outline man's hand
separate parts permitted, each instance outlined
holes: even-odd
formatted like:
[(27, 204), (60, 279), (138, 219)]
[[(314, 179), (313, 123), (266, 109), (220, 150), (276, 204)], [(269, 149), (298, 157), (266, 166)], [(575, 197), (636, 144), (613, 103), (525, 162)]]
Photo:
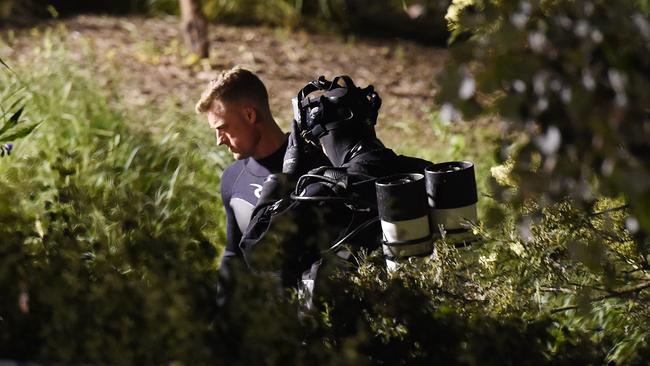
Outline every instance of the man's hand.
[(292, 130), (288, 138), (288, 143), (284, 158), (282, 172), (290, 175), (295, 176), (298, 172), (298, 165), (300, 161), (301, 149), (303, 149), (303, 145), (306, 143), (300, 134), (300, 129), (298, 125), (298, 122), (294, 120), (292, 124)]
[(256, 208), (268, 205), (288, 196), (293, 188), (295, 184), (287, 173), (278, 173), (276, 174), (272, 174), (268, 176), (263, 184), (261, 194), (257, 204)]
[(306, 173), (310, 170), (314, 168), (331, 164), (323, 152), (315, 146), (306, 142), (300, 133), (301, 131), (298, 124), (294, 119), (292, 126), (292, 130), (289, 136), (288, 144), (284, 159), (282, 172), (294, 177), (298, 177)]

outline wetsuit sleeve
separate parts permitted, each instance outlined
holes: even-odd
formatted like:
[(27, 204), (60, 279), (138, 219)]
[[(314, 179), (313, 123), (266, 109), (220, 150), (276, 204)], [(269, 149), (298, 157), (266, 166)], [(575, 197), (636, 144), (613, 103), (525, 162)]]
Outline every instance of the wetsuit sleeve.
[(224, 171), (221, 182), (221, 192), (222, 202), (226, 216), (226, 244), (222, 258), (221, 267), (224, 267), (229, 261), (242, 256), (238, 245), (242, 235), (238, 226), (233, 209), (230, 204), (233, 186), (235, 182), (237, 174), (233, 171), (232, 166)]
[(239, 247), (239, 241), (241, 237), (241, 233), (236, 221), (234, 211), (230, 204), (234, 184), (236, 183), (237, 172), (234, 165), (224, 171), (221, 181), (221, 194), (222, 202), (226, 215), (226, 244), (219, 269), (219, 278), (216, 302), (222, 309), (226, 308), (235, 287), (238, 275), (241, 271), (243, 265), (243, 261)]

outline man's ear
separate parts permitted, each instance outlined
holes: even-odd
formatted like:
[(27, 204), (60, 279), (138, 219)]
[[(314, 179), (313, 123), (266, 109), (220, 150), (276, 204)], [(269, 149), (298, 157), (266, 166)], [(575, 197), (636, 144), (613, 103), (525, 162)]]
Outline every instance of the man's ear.
[(253, 124), (257, 123), (257, 112), (254, 106), (250, 105), (247, 105), (243, 107), (243, 109), (244, 115), (246, 119), (250, 124)]

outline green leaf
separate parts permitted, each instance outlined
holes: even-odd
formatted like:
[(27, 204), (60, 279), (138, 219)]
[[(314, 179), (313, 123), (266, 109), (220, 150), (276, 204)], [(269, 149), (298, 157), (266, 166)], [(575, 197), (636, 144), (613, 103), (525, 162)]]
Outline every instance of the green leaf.
[(135, 157), (135, 156), (141, 147), (142, 146), (136, 146), (138, 147), (134, 148), (127, 159), (123, 169), (124, 172), (128, 171), (129, 168)]
[(22, 113), (24, 109), (24, 105), (22, 107), (18, 109), (0, 129), (0, 136), (5, 132), (11, 128), (17, 125), (17, 124)]
[[(15, 95), (17, 95), (25, 89), (24, 86), (19, 86), (21, 87), (16, 87), (12, 90), (6, 95), (4, 95), (0, 101), (0, 106), (3, 104), (8, 103), (8, 101), (12, 99)], [(24, 97), (20, 97), (14, 102), (13, 102), (11, 107), (7, 108), (3, 108), (3, 112), (13, 110), (15, 106), (21, 102), (22, 102), (23, 98)]]
[[(21, 97), (14, 101), (11, 105), (7, 110), (8, 111), (14, 110), (21, 102), (22, 104), (23, 98)], [(24, 108), (24, 106), (20, 108)]]
[(8, 69), (11, 70), (11, 69), (0, 57), (0, 64), (1, 64)]
[(6, 136), (0, 136), (0, 142), (7, 142), (12, 141), (16, 139), (24, 137), (28, 135), (37, 127), (42, 123), (38, 123), (33, 125), (32, 125), (19, 130), (17, 132), (10, 134)]

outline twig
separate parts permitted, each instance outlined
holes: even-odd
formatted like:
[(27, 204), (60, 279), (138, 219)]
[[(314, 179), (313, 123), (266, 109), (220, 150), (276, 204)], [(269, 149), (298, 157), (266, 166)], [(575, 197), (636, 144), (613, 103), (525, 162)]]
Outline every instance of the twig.
[(588, 217), (592, 217), (601, 215), (607, 213), (622, 210), (627, 208), (630, 206), (627, 204), (624, 205), (612, 208), (607, 209), (602, 211), (589, 214)]
[[(596, 302), (601, 301), (612, 298), (619, 297), (623, 297), (629, 294), (641, 292), (645, 289), (650, 288), (650, 282), (646, 282), (635, 286), (617, 291), (616, 290), (610, 291), (608, 295), (601, 296), (596, 298), (590, 299), (589, 302)], [(564, 311), (573, 310), (577, 309), (579, 307), (576, 305), (567, 306), (553, 309), (549, 313), (553, 314)]]
[(542, 287), (541, 288), (540, 286), (540, 291), (546, 292), (561, 293), (570, 294), (574, 294), (575, 292), (569, 289), (563, 288)]
[(555, 314), (561, 312), (571, 310), (575, 310), (579, 307), (575, 305), (570, 305), (572, 306), (567, 306), (553, 309), (549, 312), (552, 314)]
[(593, 285), (588, 285), (570, 282), (568, 284), (577, 288), (589, 288), (593, 290), (604, 292), (608, 292), (608, 290), (604, 288)]
[(636, 269), (626, 270), (622, 271), (622, 273), (626, 275), (630, 275), (641, 271), (641, 272), (645, 272), (646, 270), (642, 268), (634, 268)]
[(625, 289), (618, 291), (609, 291), (612, 293), (605, 298), (626, 295), (632, 293), (634, 293), (639, 292), (647, 288), (650, 288), (650, 282), (647, 282)]
[(599, 229), (591, 222), (587, 220), (585, 220), (585, 224), (592, 230), (596, 233), (600, 235), (604, 239), (616, 242), (620, 242), (625, 241), (624, 238), (616, 236), (615, 234)]
[(403, 97), (413, 97), (417, 98), (432, 99), (436, 97), (434, 96), (429, 94), (410, 92), (405, 92), (389, 91), (388, 93), (396, 96)]

